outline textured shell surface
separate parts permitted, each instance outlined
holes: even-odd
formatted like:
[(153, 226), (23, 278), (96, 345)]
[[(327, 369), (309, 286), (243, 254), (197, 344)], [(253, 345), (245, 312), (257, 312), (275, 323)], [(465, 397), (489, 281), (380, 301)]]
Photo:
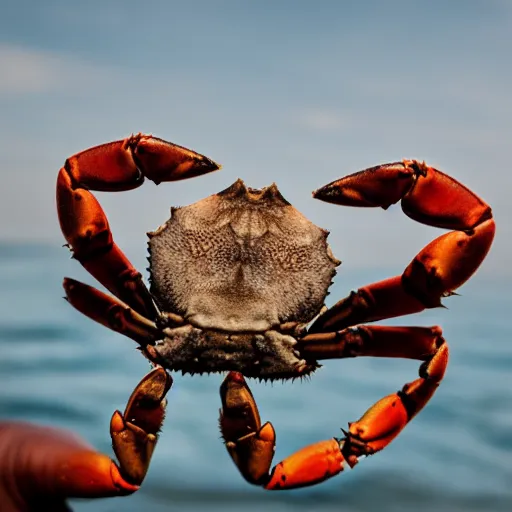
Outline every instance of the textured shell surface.
[(328, 232), (316, 226), (283, 198), (275, 184), (261, 189), (247, 188), (241, 179), (225, 190), (185, 207), (171, 209), (171, 218), (155, 232), (149, 233), (150, 271), (151, 291), (163, 311), (180, 314), (192, 325), (202, 329), (212, 329), (230, 332), (263, 332), (290, 321), (306, 323), (313, 319), (322, 307), (337, 266), (340, 262), (333, 256), (326, 240)]

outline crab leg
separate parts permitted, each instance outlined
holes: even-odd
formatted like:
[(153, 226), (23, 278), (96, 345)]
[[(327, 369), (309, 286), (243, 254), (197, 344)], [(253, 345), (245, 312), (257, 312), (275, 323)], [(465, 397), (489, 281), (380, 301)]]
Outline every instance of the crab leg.
[(349, 424), (349, 430), (342, 439), (332, 438), (304, 447), (279, 463), (270, 471), (276, 440), (273, 425), (268, 422), (262, 426), (255, 401), (242, 375), (232, 371), (226, 378), (221, 388), (222, 407), (220, 421), (221, 430), (227, 449), (242, 475), (248, 482), (262, 486), (269, 490), (288, 489), (313, 485), (321, 482), (338, 474), (348, 467), (354, 467), (361, 456), (374, 454), (386, 447), (424, 406), (434, 393), (443, 377), (448, 359), (448, 347), (443, 343), (435, 354), (421, 370), (421, 377), (403, 387), (401, 391), (385, 397), (372, 406), (358, 421)]
[[(73, 307), (86, 316), (112, 330), (128, 337), (137, 342), (141, 351), (152, 363), (157, 364), (161, 363), (160, 356), (154, 348), (154, 343), (165, 335), (154, 322), (141, 315), (118, 299), (102, 292), (95, 288), (70, 278), (65, 278), (63, 284), (66, 294), (66, 298)], [(174, 315), (174, 320), (180, 321), (178, 315)]]
[(346, 435), (345, 447), (350, 446), (351, 453), (358, 456), (372, 454), (384, 448), (425, 405), (432, 396), (443, 376), (448, 362), (448, 347), (443, 337), (441, 327), (405, 327), (370, 325), (362, 325), (336, 332), (310, 334), (300, 340), (298, 346), (303, 357), (316, 360), (364, 356), (383, 357), (396, 357), (416, 359), (424, 361), (419, 370), (420, 378), (408, 384), (397, 394), (386, 397), (375, 404), (358, 422), (349, 424), (349, 431)]
[(476, 195), (454, 179), (422, 163), (407, 160), (397, 163), (381, 165), (340, 179), (316, 191), (314, 197), (340, 205), (361, 206), (380, 206), (385, 209), (401, 199), (403, 212), (420, 223), (456, 230), (439, 237), (426, 246), (412, 261), (401, 276), (396, 276), (361, 288), (333, 306), (311, 326), (310, 332), (338, 331), (351, 325), (418, 312), (424, 309), (441, 306), (441, 298), (450, 295), (473, 275), (489, 251), (494, 236), (495, 226), (490, 207)]
[(72, 306), (86, 316), (112, 330), (131, 338), (143, 347), (152, 344), (162, 336), (161, 332), (153, 321), (149, 320), (135, 311), (118, 299), (104, 293), (95, 288), (70, 278), (65, 278), (63, 284), (66, 294), (66, 298)]
[(309, 334), (298, 341), (297, 348), (303, 358), (316, 360), (365, 356), (378, 357), (406, 358), (420, 360), (430, 360), (445, 342), (440, 326), (426, 327), (407, 326), (409, 327), (370, 325), (360, 325), (335, 332)]
[(76, 259), (104, 286), (138, 312), (150, 318), (156, 318), (156, 309), (141, 276), (114, 242), (105, 213), (96, 199), (88, 190), (107, 191), (121, 191), (133, 189), (141, 185), (145, 177), (158, 184), (163, 181), (174, 181), (202, 175), (220, 168), (216, 163), (204, 156), (187, 149), (148, 135), (137, 134), (126, 139), (105, 144), (86, 150), (68, 158), (57, 179), (57, 208), (62, 231)]

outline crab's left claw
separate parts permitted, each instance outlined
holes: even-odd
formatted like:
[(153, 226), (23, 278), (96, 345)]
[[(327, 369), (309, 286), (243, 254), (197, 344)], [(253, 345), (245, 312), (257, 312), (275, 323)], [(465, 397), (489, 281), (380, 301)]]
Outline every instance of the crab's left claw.
[(141, 275), (114, 241), (106, 214), (92, 191), (122, 191), (134, 189), (142, 185), (146, 178), (156, 183), (176, 181), (203, 175), (220, 169), (219, 165), (205, 156), (183, 147), (148, 135), (138, 134), (130, 137), (91, 148), (69, 157), (58, 173), (56, 189), (57, 208), (61, 229), (74, 258), (93, 276), (114, 295), (140, 314), (153, 321), (157, 316), (157, 309)]
[(163, 368), (159, 367), (153, 370), (142, 379), (133, 392), (127, 404), (124, 414), (119, 411), (115, 411), (112, 417), (110, 430), (114, 449), (120, 464), (120, 472), (127, 481), (135, 485), (140, 485), (146, 475), (157, 440), (158, 434), (164, 419), (166, 402), (165, 396), (172, 384), (172, 378)]

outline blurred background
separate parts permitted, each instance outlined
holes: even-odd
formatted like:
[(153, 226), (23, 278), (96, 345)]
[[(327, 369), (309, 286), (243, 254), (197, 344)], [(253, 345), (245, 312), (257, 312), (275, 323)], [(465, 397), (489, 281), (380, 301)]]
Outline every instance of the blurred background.
[[(169, 396), (168, 417), (144, 487), (133, 497), (72, 504), (77, 511), (150, 510), (258, 510), (267, 505), (277, 510), (407, 511), (411, 510), (512, 511), (512, 346), (510, 342), (510, 262), (512, 174), (509, 169), (512, 109), (511, 95), (512, 3), (506, 0), (347, 2), (191, 0), (187, 1), (1, 1), (0, 32), (0, 417), (23, 419), (72, 429), (109, 454), (108, 426), (112, 410), (123, 407), (133, 387), (150, 368), (129, 340), (83, 318), (62, 299), (61, 281), (67, 275), (93, 283), (64, 247), (55, 212), (55, 178), (66, 157), (85, 148), (142, 131), (190, 147), (223, 164), (223, 171), (199, 179), (156, 187), (149, 182), (137, 190), (120, 194), (96, 194), (108, 214), (116, 240), (139, 269), (146, 268), (146, 233), (167, 220), (170, 205), (185, 205), (224, 188), (240, 177), (255, 188), (276, 182), (285, 197), (316, 223), (330, 230), (332, 250), (343, 262), (328, 300), (330, 305), (356, 287), (400, 273), (416, 253), (441, 231), (416, 224), (395, 207), (388, 210), (346, 210), (311, 199), (311, 191), (341, 176), (380, 163), (409, 158), (420, 159), (456, 177), (493, 206), (498, 228), (495, 244), (478, 274), (441, 308), (388, 323), (408, 325), (441, 325), (451, 348), (451, 361), (445, 380), (431, 403), (385, 451), (319, 487), (279, 494), (266, 493), (243, 482), (220, 441), (217, 423), (221, 377), (177, 377)], [(272, 420), (278, 435), (276, 462), (303, 445), (340, 434), (339, 428), (358, 418), (371, 404), (417, 377), (416, 361), (358, 359), (327, 362), (308, 383), (251, 384), (264, 420)]]

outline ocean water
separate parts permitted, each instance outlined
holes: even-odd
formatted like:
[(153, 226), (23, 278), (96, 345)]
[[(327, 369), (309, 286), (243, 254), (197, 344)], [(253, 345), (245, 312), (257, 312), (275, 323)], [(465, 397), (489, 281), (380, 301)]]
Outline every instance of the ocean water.
[[(276, 511), (326, 510), (359, 511), (512, 511), (512, 344), (508, 302), (512, 283), (491, 277), (493, 272), (481, 273), (462, 289), (463, 296), (447, 299), (448, 310), (437, 309), (392, 322), (404, 325), (442, 325), (451, 350), (451, 361), (445, 379), (429, 405), (386, 450), (361, 462), (357, 467), (318, 486), (302, 490), (272, 493), (248, 485), (239, 475), (221, 443), (217, 424), (221, 376), (199, 377), (177, 377), (170, 392), (167, 418), (148, 476), (141, 490), (134, 496), (93, 501), (76, 500), (71, 503), (76, 511), (199, 510), (261, 510), (262, 505)], [(148, 363), (136, 352), (133, 342), (84, 318), (62, 300), (61, 278), (66, 275), (93, 283), (77, 263), (69, 259), (65, 249), (39, 245), (0, 244), (0, 416), (71, 428), (104, 452), (111, 453), (108, 429), (112, 410), (123, 407), (134, 385), (149, 369)], [(264, 421), (272, 420), (278, 434), (275, 463), (305, 444), (340, 435), (339, 429), (360, 416), (372, 403), (416, 378), (419, 364), (415, 361), (362, 358), (326, 362), (310, 381), (269, 385), (249, 381)], [(331, 303), (347, 294), (350, 289), (389, 276), (385, 269), (354, 272), (342, 267), (330, 296)], [(142, 253), (132, 259), (141, 268), (145, 267)]]

